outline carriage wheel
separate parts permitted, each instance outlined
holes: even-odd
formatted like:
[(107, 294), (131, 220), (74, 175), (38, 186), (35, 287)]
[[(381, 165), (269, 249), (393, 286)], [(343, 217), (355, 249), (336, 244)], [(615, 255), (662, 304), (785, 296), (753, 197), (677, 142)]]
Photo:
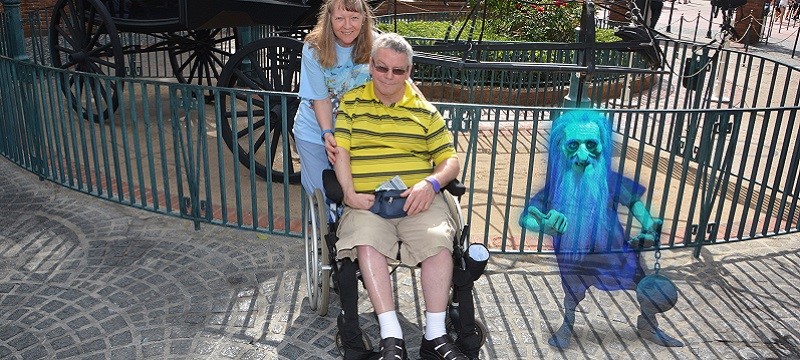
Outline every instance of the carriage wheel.
[[(49, 28), (51, 58), (54, 67), (92, 74), (103, 75), (111, 75), (120, 78), (125, 76), (125, 68), (122, 47), (117, 29), (107, 9), (99, 0), (60, 0), (55, 5)], [(93, 118), (97, 121), (115, 111), (119, 104), (116, 82), (114, 79), (101, 79), (97, 77), (66, 73), (62, 81), (61, 86), (74, 110), (87, 119)]]
[(305, 235), (306, 274), (309, 302), (311, 309), (316, 311), (321, 316), (326, 316), (328, 309), (331, 268), (328, 247), (325, 242), (328, 226), (328, 212), (325, 198), (320, 189), (315, 189), (314, 195), (308, 195), (309, 209), (309, 218)]
[[(243, 88), (259, 91), (255, 93), (220, 91), (220, 107), (222, 111), (222, 132), (226, 145), (233, 151), (238, 152), (239, 161), (249, 168), (252, 160), (255, 166), (255, 173), (266, 179), (270, 170), (273, 181), (282, 182), (286, 172), (290, 183), (300, 183), (299, 159), (295, 155), (293, 128), (294, 118), (300, 103), (296, 97), (268, 96), (261, 91), (278, 92), (298, 92), (298, 87), (301, 55), (303, 43), (298, 40), (280, 37), (260, 39), (247, 45), (232, 56), (223, 68), (218, 85), (222, 87)], [(282, 139), (285, 125), (288, 139)], [(282, 121), (284, 114), (286, 121)]]
[(218, 28), (216, 29), (208, 29), (188, 30), (185, 35), (179, 35), (175, 33), (168, 34), (167, 38), (170, 43), (168, 47), (169, 59), (175, 78), (182, 83), (209, 86), (215, 86), (223, 66), (238, 46), (236, 28)]

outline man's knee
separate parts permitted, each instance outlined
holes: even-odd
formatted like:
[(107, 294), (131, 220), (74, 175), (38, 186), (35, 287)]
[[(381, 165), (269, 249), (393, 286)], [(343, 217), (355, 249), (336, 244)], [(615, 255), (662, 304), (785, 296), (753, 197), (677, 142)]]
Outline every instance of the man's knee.
[(434, 252), (434, 254), (424, 259), (421, 263), (422, 267), (427, 267), (429, 266), (433, 268), (442, 269), (442, 271), (451, 271), (453, 265), (452, 256), (452, 252), (449, 248), (440, 247), (438, 252)]
[(356, 252), (358, 256), (358, 258), (367, 258), (378, 255), (383, 256), (373, 245), (359, 245), (357, 246), (356, 247)]

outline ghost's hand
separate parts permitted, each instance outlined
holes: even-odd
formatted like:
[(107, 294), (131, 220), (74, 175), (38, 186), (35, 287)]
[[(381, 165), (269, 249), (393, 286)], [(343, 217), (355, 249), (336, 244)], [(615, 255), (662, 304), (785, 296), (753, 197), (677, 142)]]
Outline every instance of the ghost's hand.
[(661, 231), (661, 226), (663, 222), (661, 219), (653, 219), (651, 226), (648, 228), (644, 229), (637, 235), (628, 241), (630, 246), (636, 248), (648, 248), (653, 246), (658, 239)]
[(544, 219), (544, 231), (549, 234), (553, 235), (555, 233), (562, 234), (566, 232), (567, 227), (568, 223), (567, 219), (565, 215), (555, 210), (550, 209)]
[(566, 217), (561, 213), (552, 209), (546, 214), (542, 213), (536, 206), (529, 206), (521, 220), (521, 225), (530, 230), (535, 231), (541, 231), (549, 235), (562, 234), (566, 231), (567, 223)]

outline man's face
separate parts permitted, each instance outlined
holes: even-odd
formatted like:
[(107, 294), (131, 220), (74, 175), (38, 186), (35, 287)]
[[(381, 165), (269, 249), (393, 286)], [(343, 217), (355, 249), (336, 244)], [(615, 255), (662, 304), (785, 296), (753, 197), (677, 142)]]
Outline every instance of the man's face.
[(339, 6), (331, 13), (331, 23), (337, 43), (342, 46), (347, 47), (351, 46), (354, 43), (361, 31), (364, 19), (362, 14), (345, 10), (343, 6)]
[(600, 159), (603, 150), (600, 135), (600, 131), (597, 125), (593, 123), (575, 123), (565, 126), (565, 136), (560, 149), (564, 155), (568, 158), (574, 170), (579, 172), (592, 171), (593, 167)]
[(410, 75), (411, 70), (411, 66), (406, 55), (390, 49), (382, 48), (377, 50), (375, 55), (370, 62), (370, 72), (374, 82), (376, 92), (386, 97), (392, 97), (400, 95), (405, 91), (405, 84)]

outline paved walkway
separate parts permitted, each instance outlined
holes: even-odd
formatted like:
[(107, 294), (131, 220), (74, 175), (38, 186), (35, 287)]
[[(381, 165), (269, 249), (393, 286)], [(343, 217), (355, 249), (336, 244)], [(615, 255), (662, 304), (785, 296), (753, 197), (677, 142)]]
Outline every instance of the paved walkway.
[[(307, 307), (302, 240), (206, 225), (196, 232), (188, 221), (141, 211), (71, 191), (38, 178), (0, 158), (0, 289), (0, 359), (337, 359), (334, 341), (338, 297), (332, 294), (330, 314), (321, 318)], [(494, 255), (486, 275), (477, 284), (478, 317), (488, 328), (488, 340), (483, 349), (483, 359), (640, 358), (800, 358), (800, 242), (796, 236), (705, 247), (699, 260), (688, 251), (667, 252), (661, 261), (662, 273), (673, 279), (681, 292), (677, 307), (660, 317), (663, 329), (687, 344), (681, 348), (662, 348), (639, 338), (634, 328), (637, 311), (633, 292), (591, 292), (579, 307), (576, 342), (562, 352), (547, 345), (548, 336), (560, 323), (560, 285), (553, 256)], [(395, 275), (398, 302), (411, 353), (417, 354), (424, 308), (419, 289), (419, 272), (403, 267)], [(368, 336), (377, 343), (378, 327), (362, 293), (361, 315)]]
[[(712, 38), (717, 39), (716, 35), (720, 30), (720, 24), (722, 20), (722, 14), (715, 18), (712, 17), (710, 0), (693, 0), (689, 3), (684, 4), (683, 0), (665, 1), (661, 15), (657, 24), (656, 29), (671, 37), (689, 40), (694, 39), (695, 27), (697, 31), (696, 42), (707, 43), (713, 39), (706, 38), (710, 21)], [(797, 44), (798, 51), (794, 52), (796, 44), (800, 38), (797, 34), (800, 30), (800, 21), (792, 20), (785, 20), (781, 23), (769, 16), (764, 23), (763, 32), (766, 41), (748, 46), (734, 42), (729, 43), (730, 48), (770, 58), (787, 64), (800, 67), (800, 44)], [(681, 15), (686, 21), (681, 25)], [(698, 16), (700, 19), (699, 24), (695, 23)], [(665, 31), (671, 23), (669, 32)], [(671, 22), (669, 14), (672, 10)]]

